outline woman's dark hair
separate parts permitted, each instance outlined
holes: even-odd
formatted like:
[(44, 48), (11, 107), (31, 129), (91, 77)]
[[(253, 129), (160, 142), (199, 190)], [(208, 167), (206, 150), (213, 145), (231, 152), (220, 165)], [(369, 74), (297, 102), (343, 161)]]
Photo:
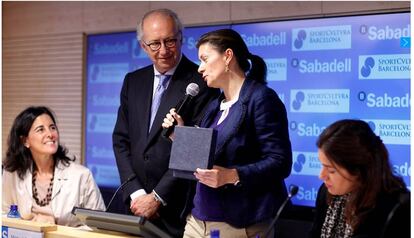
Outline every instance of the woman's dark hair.
[[(376, 199), (380, 193), (391, 193), (400, 190), (406, 190), (406, 186), (401, 177), (394, 175), (391, 168), (388, 151), (380, 138), (373, 132), (368, 123), (360, 120), (355, 120), (345, 119), (333, 123), (322, 132), (317, 142), (317, 146), (327, 157), (331, 162), (340, 167), (346, 169), (346, 171), (357, 178), (357, 188), (352, 192), (345, 211), (347, 221), (355, 230), (362, 222), (365, 218), (367, 212), (376, 205)], [(328, 195), (328, 203), (333, 197)]]
[[(24, 140), (28, 135), (32, 125), (36, 118), (41, 115), (46, 114), (50, 116), (50, 117), (56, 126), (56, 121), (54, 116), (52, 112), (49, 108), (43, 106), (33, 107), (29, 107), (20, 113), (15, 119), (10, 131), (8, 138), (8, 147), (5, 160), (3, 163), (4, 169), (10, 172), (18, 171), (19, 178), (23, 179), (25, 174), (28, 169), (32, 169), (34, 165), (32, 155), (30, 150), (24, 146)], [(70, 161), (76, 160), (75, 158), (71, 159), (67, 155), (68, 150), (59, 144), (57, 151), (53, 156), (55, 167), (60, 160), (64, 165), (68, 166)]]
[(267, 69), (266, 65), (264, 61), (261, 57), (257, 56), (250, 53), (245, 43), (239, 33), (231, 29), (222, 29), (218, 30), (212, 31), (201, 36), (196, 45), (197, 48), (206, 43), (210, 44), (218, 50), (219, 52), (224, 53), (228, 49), (232, 49), (238, 64), (243, 71), (247, 73), (247, 77), (253, 80), (257, 81), (261, 83), (266, 84), (266, 75)]

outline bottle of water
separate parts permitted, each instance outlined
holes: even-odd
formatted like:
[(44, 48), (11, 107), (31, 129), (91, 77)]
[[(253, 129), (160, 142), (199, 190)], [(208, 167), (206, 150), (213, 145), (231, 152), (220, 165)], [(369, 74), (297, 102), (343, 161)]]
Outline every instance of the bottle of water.
[(20, 218), (20, 214), (18, 210), (18, 206), (13, 204), (13, 205), (10, 206), (10, 209), (7, 215), (8, 218)]
[(212, 229), (210, 232), (210, 238), (220, 238), (220, 231), (217, 229)]

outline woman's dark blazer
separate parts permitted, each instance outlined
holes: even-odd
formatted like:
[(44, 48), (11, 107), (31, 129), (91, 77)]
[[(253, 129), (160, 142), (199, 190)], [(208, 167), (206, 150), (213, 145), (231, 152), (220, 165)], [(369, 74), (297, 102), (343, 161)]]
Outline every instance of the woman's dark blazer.
[[(226, 217), (225, 222), (237, 227), (244, 227), (273, 217), (287, 195), (284, 179), (290, 174), (292, 162), (291, 145), (288, 132), (288, 124), (286, 110), (282, 102), (274, 91), (266, 86), (250, 79), (246, 79), (241, 89), (238, 101), (233, 105), (224, 125), (217, 139), (214, 164), (230, 168), (236, 168), (240, 178), (240, 186), (224, 186), (218, 189), (222, 203), (223, 213)], [(218, 100), (214, 100), (207, 108), (201, 124), (202, 127), (210, 127), (218, 112), (223, 95)]]

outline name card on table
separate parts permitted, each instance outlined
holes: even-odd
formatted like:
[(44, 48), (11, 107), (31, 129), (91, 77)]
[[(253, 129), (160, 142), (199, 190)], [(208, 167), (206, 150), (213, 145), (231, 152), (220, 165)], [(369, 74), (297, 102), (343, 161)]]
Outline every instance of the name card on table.
[(44, 238), (45, 232), (50, 231), (54, 231), (58, 228), (56, 225), (47, 223), (42, 223), (30, 221), (14, 218), (9, 218), (2, 216), (2, 238)]

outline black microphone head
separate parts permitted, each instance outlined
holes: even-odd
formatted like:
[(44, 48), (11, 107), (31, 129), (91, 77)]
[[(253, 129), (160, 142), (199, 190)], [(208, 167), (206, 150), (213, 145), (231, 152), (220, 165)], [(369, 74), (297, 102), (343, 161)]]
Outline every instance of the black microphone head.
[(290, 185), (289, 190), (289, 196), (292, 197), (296, 195), (298, 191), (298, 186), (294, 185)]
[(195, 83), (191, 83), (187, 86), (186, 90), (186, 94), (191, 96), (194, 97), (198, 95), (199, 91), (199, 86)]

